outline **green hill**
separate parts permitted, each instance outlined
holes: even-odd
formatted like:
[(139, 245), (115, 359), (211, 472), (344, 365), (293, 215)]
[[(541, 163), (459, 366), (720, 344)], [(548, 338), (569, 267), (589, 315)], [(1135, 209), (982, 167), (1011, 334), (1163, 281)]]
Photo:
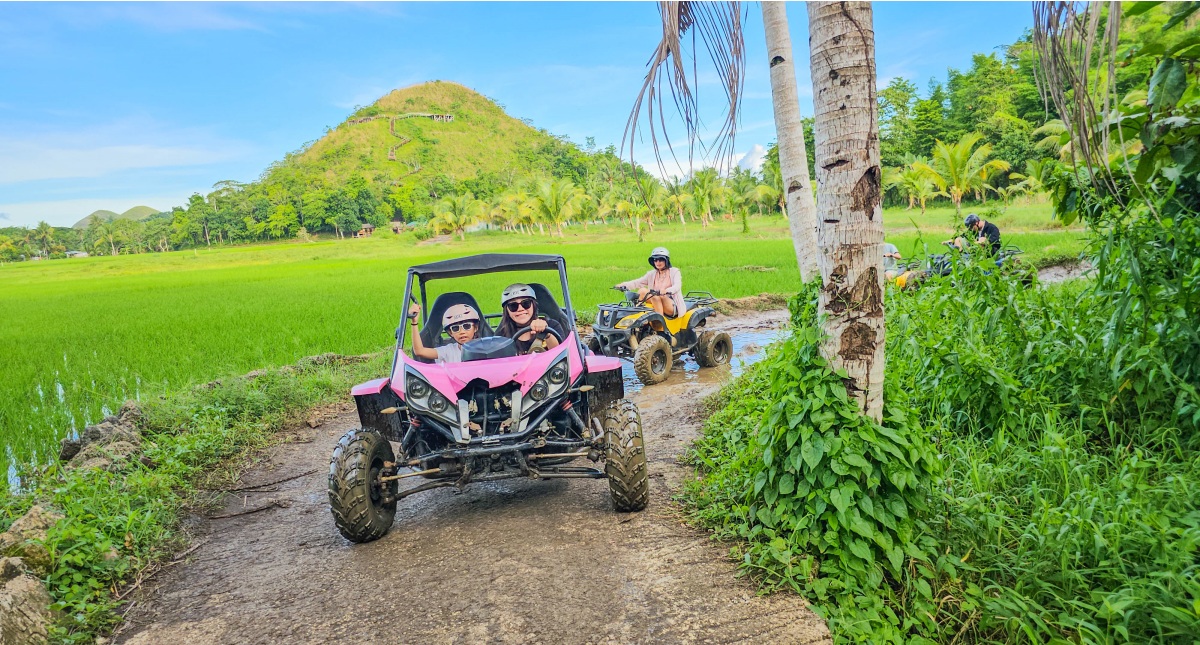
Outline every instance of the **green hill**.
[(73, 228), (78, 229), (86, 228), (92, 217), (100, 217), (101, 219), (116, 218), (120, 217), (119, 214), (109, 210), (97, 210), (81, 219), (73, 225)]
[(435, 197), (455, 192), (470, 191), (485, 198), (502, 187), (530, 176), (565, 176), (581, 182), (588, 156), (574, 145), (507, 115), (499, 105), (463, 85), (438, 80), (392, 91), (369, 106), (360, 109), (320, 139), (268, 168), (259, 184), (268, 190), (274, 184), (293, 194), (314, 188), (344, 186), (361, 177), (382, 192), (394, 195), (390, 199), (406, 219), (427, 216)]
[(145, 219), (160, 212), (159, 210), (146, 206), (136, 206), (120, 214), (109, 210), (99, 210), (95, 211), (74, 224), (72, 228), (79, 229), (85, 229), (89, 225), (91, 218), (97, 216), (103, 219), (128, 219), (140, 221)]

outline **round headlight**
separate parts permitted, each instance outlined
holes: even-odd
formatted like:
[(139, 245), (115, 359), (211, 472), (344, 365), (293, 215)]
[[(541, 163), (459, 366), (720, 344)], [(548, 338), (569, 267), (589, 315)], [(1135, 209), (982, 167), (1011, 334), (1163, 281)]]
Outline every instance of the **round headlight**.
[(548, 376), (550, 382), (556, 384), (560, 384), (564, 382), (567, 376), (567, 373), (565, 367), (558, 365), (551, 369)]
[(440, 413), (445, 412), (450, 402), (443, 396), (435, 394), (429, 404), (430, 408), (433, 412)]
[(547, 385), (543, 382), (539, 381), (530, 389), (530, 396), (536, 401), (540, 401), (546, 398), (548, 391)]
[(407, 391), (409, 396), (415, 399), (421, 399), (427, 396), (430, 392), (430, 388), (428, 384), (418, 379), (410, 378), (408, 381)]

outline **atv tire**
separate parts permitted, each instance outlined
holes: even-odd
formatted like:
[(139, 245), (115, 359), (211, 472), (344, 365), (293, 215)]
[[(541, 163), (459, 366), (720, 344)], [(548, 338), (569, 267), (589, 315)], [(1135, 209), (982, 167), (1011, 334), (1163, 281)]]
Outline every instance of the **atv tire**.
[(698, 364), (702, 367), (713, 367), (729, 363), (732, 355), (732, 342), (728, 333), (708, 330), (699, 334), (693, 354)]
[(394, 497), (399, 483), (394, 480), (381, 486), (376, 483), (385, 462), (395, 462), (393, 450), (389, 442), (377, 431), (366, 429), (352, 429), (343, 435), (336, 445), (331, 459), (328, 486), (328, 496), (335, 525), (345, 538), (356, 543), (369, 542), (380, 538), (389, 530), (395, 518), (396, 502), (382, 503), (384, 493)]
[(652, 385), (665, 381), (670, 373), (673, 361), (672, 351), (667, 340), (658, 334), (650, 334), (641, 340), (634, 354), (633, 361), (634, 372), (642, 383), (646, 385)]
[(601, 419), (605, 440), (605, 473), (608, 479), (614, 511), (622, 512), (642, 511), (647, 506), (649, 495), (649, 476), (643, 440), (640, 414), (636, 405), (628, 399), (619, 399), (608, 404), (601, 412)]

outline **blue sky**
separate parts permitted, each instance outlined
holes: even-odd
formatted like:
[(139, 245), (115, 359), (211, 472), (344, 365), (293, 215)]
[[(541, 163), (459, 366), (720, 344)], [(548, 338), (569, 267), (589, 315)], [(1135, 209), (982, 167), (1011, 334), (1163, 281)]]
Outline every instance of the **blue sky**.
[[(362, 4), (0, 3), (0, 225), (34, 225), (40, 220), (67, 226), (100, 207), (120, 211), (141, 203), (164, 210), (224, 179), (251, 181), (270, 163), (341, 122), (356, 105), (367, 105), (389, 90), (432, 79), (458, 81), (503, 104), (510, 114), (580, 143), (590, 136), (601, 146), (618, 143), (660, 28), (654, 3), (368, 3)], [(1018, 38), (1032, 23), (1030, 3), (882, 3), (874, 5), (879, 85), (898, 75), (913, 79), (923, 90), (931, 76), (944, 80), (947, 67), (966, 68), (974, 52), (989, 52)], [(737, 150), (747, 164), (775, 136), (759, 6), (747, 5), (747, 80)], [(788, 4), (803, 112), (811, 113), (806, 14), (802, 3)], [(701, 78), (701, 100), (714, 109), (721, 98), (717, 88)], [(637, 161), (653, 166), (647, 146), (637, 145)]]

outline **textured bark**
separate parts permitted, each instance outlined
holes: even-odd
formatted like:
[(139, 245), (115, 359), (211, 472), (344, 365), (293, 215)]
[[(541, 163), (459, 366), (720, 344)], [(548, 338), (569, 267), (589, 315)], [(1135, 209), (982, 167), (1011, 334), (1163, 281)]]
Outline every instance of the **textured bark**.
[(785, 2), (761, 2), (766, 37), (782, 182), (784, 188), (788, 221), (802, 279), (805, 283), (818, 274), (816, 205), (812, 193), (793, 60), (793, 52), (787, 20)]
[(819, 267), (823, 283), (819, 304), (825, 319), (826, 338), (821, 351), (834, 367), (845, 370), (847, 391), (858, 401), (861, 412), (877, 420), (882, 418), (885, 333), (883, 303), (881, 176), (878, 136), (872, 10), (868, 2), (814, 2), (808, 4), (815, 124)]

